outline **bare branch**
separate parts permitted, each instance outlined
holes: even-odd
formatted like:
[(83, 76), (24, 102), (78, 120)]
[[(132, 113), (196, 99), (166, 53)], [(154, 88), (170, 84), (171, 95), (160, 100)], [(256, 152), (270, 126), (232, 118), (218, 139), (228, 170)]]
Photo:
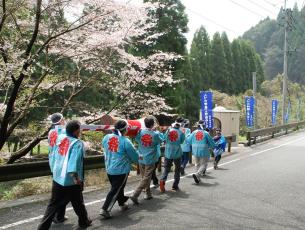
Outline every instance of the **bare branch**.
[(4, 25), (4, 23), (6, 19), (7, 15), (6, 8), (6, 0), (2, 0), (2, 9), (3, 13), (0, 23), (0, 32), (1, 32)]
[(32, 48), (36, 40), (38, 35), (40, 22), (41, 14), (41, 6), (42, 0), (37, 0), (37, 6), (35, 22), (34, 33), (33, 31), (32, 37), (27, 47), (27, 48), (25, 55), (26, 53), (26, 57), (27, 55), (28, 57), (31, 52)]

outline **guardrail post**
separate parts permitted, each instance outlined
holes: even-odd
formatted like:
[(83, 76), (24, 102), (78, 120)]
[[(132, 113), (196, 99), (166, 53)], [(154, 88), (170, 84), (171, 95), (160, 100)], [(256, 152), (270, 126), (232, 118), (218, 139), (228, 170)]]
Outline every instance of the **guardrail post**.
[(251, 146), (251, 141), (250, 132), (247, 132), (247, 136), (248, 144), (246, 145)]
[(274, 138), (274, 133), (273, 131), (271, 137)]
[(288, 133), (288, 129), (286, 128), (285, 134), (287, 135)]
[(230, 154), (231, 151), (232, 139), (230, 138), (228, 142), (228, 151)]
[(253, 145), (254, 144), (256, 144), (256, 138), (258, 137), (254, 137)]

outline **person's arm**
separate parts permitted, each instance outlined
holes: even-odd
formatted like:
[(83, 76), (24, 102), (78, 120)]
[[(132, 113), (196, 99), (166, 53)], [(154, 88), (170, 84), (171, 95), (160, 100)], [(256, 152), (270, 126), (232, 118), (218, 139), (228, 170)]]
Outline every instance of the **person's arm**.
[(205, 135), (206, 136), (209, 148), (215, 148), (215, 142), (212, 138), (208, 132), (206, 132)]
[(128, 156), (133, 163), (137, 163), (139, 159), (139, 155), (136, 150), (132, 143), (131, 142), (128, 138), (125, 138), (125, 149)]
[(81, 141), (77, 141), (72, 147), (70, 151), (71, 151), (69, 157), (67, 173), (72, 177), (75, 184), (81, 184), (80, 174), (79, 176), (78, 174), (79, 168), (82, 163), (83, 159), (84, 151), (83, 143)]
[(181, 144), (184, 143), (186, 137), (184, 133), (182, 131), (181, 133), (181, 137), (180, 142)]
[(135, 138), (135, 140), (139, 145), (141, 141), (141, 130), (139, 130)]

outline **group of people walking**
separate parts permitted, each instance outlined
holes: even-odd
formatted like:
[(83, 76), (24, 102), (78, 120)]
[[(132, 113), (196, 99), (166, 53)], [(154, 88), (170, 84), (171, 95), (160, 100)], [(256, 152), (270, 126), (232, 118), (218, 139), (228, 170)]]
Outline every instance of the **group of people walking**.
[[(103, 204), (99, 214), (107, 219), (111, 217), (111, 209), (117, 201), (121, 210), (124, 211), (128, 209), (127, 201), (130, 199), (135, 205), (139, 204), (138, 198), (143, 191), (145, 191), (145, 200), (149, 200), (153, 198), (150, 185), (152, 180), (155, 187), (159, 187), (162, 193), (166, 191), (166, 181), (173, 165), (175, 165), (174, 176), (174, 181), (171, 188), (174, 192), (179, 190), (180, 175), (185, 175), (185, 170), (191, 152), (195, 161), (196, 170), (192, 175), (196, 184), (200, 183), (201, 179), (205, 174), (210, 156), (210, 150), (213, 150), (214, 156), (214, 169), (217, 169), (221, 156), (225, 149), (226, 141), (221, 134), (221, 129), (216, 129), (216, 135), (213, 139), (205, 128), (204, 120), (199, 121), (195, 130), (191, 132), (190, 127), (190, 123), (187, 119), (179, 118), (163, 133), (157, 130), (156, 120), (153, 116), (149, 116), (144, 119), (145, 129), (140, 130), (134, 140), (137, 149), (129, 138), (125, 136), (129, 124), (124, 120), (118, 120), (114, 126), (114, 132), (105, 136), (102, 141), (102, 146), (104, 153), (106, 171), (111, 187)], [(53, 182), (51, 199), (48, 205), (43, 218), (38, 228), (40, 230), (49, 229), (52, 222), (59, 223), (64, 222), (67, 218), (65, 214), (66, 205), (71, 202), (73, 208), (79, 219), (79, 227), (84, 228), (90, 226), (92, 222), (89, 218), (84, 204), (83, 195), (84, 174), (83, 161), (85, 150), (83, 142), (79, 140), (80, 130), (80, 123), (77, 121), (71, 121), (65, 124), (63, 116), (57, 113), (51, 116), (52, 123), (54, 127), (49, 131), (49, 160), (50, 166), (53, 176)], [(139, 164), (141, 179), (133, 194), (129, 197), (124, 195), (124, 189), (133, 164)], [(164, 169), (159, 181), (156, 175), (156, 170), (161, 158), (161, 152), (160, 148), (162, 143), (165, 143), (164, 160)], [(65, 125), (65, 129), (58, 129), (57, 125)]]

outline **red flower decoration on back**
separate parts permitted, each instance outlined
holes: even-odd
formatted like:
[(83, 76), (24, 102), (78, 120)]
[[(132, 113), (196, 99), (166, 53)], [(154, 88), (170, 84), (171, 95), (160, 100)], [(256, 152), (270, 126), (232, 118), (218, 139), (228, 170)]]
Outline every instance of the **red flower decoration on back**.
[(195, 135), (197, 141), (199, 141), (203, 140), (204, 137), (204, 133), (200, 131), (196, 133), (196, 137)]
[(172, 142), (176, 142), (178, 139), (178, 132), (174, 130), (173, 130), (169, 132), (169, 140)]
[(144, 134), (141, 138), (142, 145), (145, 147), (149, 147), (152, 146), (152, 136), (148, 134)]
[(108, 149), (112, 152), (116, 152), (114, 153), (118, 152), (119, 142), (119, 141), (117, 137), (113, 137), (109, 139), (108, 144)]
[(70, 142), (70, 141), (67, 137), (63, 139), (59, 145), (59, 149), (58, 151), (60, 155), (65, 156), (67, 153), (69, 148)]
[(54, 129), (49, 135), (49, 144), (52, 148), (53, 147), (55, 146), (58, 135), (58, 134)]

